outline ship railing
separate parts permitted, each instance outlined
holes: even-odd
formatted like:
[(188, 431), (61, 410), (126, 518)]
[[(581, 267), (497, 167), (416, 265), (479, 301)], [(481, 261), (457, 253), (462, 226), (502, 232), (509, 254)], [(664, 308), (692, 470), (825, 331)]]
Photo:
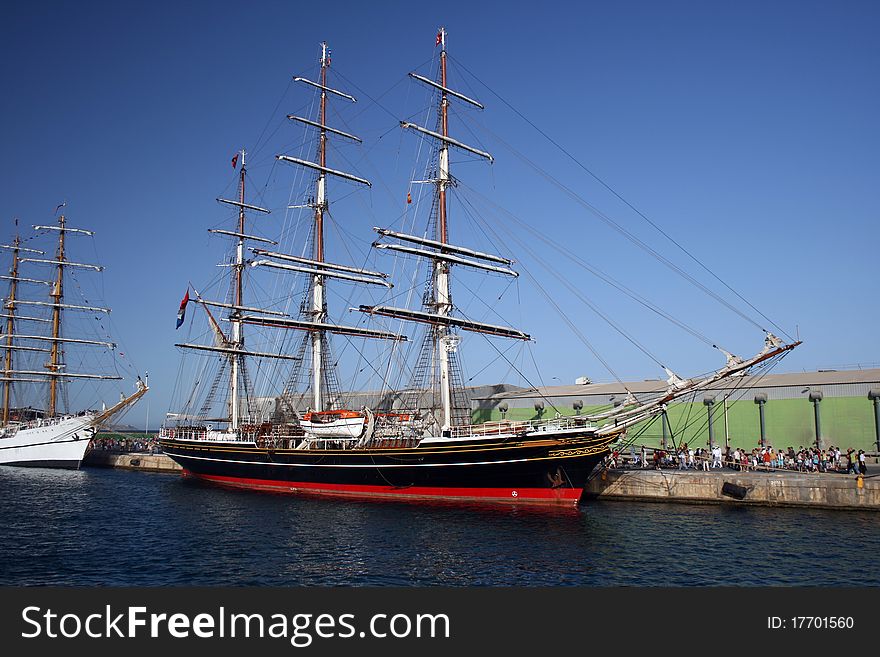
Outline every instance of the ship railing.
[(589, 422), (586, 418), (578, 416), (561, 416), (547, 419), (516, 421), (508, 420), (492, 421), (478, 424), (457, 426), (450, 429), (450, 437), (458, 438), (509, 435), (517, 435), (535, 432), (554, 431), (582, 428), (596, 428), (595, 424)]
[(227, 441), (252, 441), (261, 446), (279, 447), (288, 446), (291, 441), (298, 440), (303, 436), (303, 431), (297, 425), (281, 424), (275, 424), (268, 426), (264, 424), (240, 429), (236, 432), (215, 429), (197, 425), (189, 426), (161, 427), (159, 431), (159, 438), (170, 439)]
[(298, 425), (288, 425), (279, 425), (273, 426), (271, 433), (268, 435), (272, 438), (280, 440), (293, 439), (301, 439), (305, 434), (304, 430)]
[(16, 435), (22, 426), (22, 424), (15, 422), (11, 422), (2, 428), (2, 437), (8, 438)]
[(265, 424), (270, 422), (269, 418), (265, 416), (249, 416), (243, 416), (239, 418), (239, 425), (260, 425)]
[(352, 449), (361, 438), (356, 437), (352, 438), (346, 437), (321, 437), (309, 436), (303, 439), (297, 447), (299, 449), (322, 450), (329, 450)]
[(200, 427), (162, 427), (159, 431), (159, 439), (176, 439), (199, 440), (203, 440), (207, 439), (208, 429)]
[(159, 433), (159, 438), (172, 439), (225, 441), (235, 441), (239, 439), (238, 434), (224, 431), (220, 431), (202, 426), (180, 426), (176, 427), (161, 427)]
[(383, 436), (375, 436), (361, 447), (373, 449), (414, 448), (418, 447), (421, 441), (421, 437), (417, 437), (398, 435), (387, 435)]
[[(7, 428), (14, 428), (15, 433), (22, 429), (27, 429), (54, 426), (72, 418), (86, 415), (90, 411), (83, 411), (76, 415), (66, 415), (47, 418), (39, 418), (23, 422), (11, 422)], [(8, 433), (6, 435), (13, 435)]]

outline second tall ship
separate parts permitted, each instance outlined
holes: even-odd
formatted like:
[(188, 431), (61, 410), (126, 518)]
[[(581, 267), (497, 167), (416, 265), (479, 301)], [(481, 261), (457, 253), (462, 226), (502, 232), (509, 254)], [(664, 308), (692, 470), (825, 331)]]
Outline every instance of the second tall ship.
[[(206, 315), (210, 343), (182, 342), (177, 347), (210, 356), (217, 367), (196, 369), (194, 387), (160, 432), (160, 444), (165, 453), (183, 466), (186, 475), (225, 485), (294, 493), (398, 499), (429, 499), (551, 505), (576, 505), (591, 471), (628, 428), (664, 412), (667, 403), (780, 355), (793, 347), (768, 334), (763, 351), (748, 360), (729, 355), (725, 367), (703, 378), (684, 380), (672, 375), (666, 393), (646, 401), (634, 398), (603, 412), (536, 420), (471, 423), (469, 402), (461, 393), (459, 347), (466, 333), (528, 342), (531, 336), (518, 329), (468, 318), (453, 300), (452, 274), (457, 268), (516, 278), (510, 258), (450, 242), (449, 190), (457, 183), (449, 168), (452, 148), (491, 163), (493, 156), (450, 135), (449, 109), (453, 102), (482, 110), (481, 103), (448, 86), (446, 30), (440, 29), (435, 40), (440, 52), (436, 79), (412, 73), (409, 77), (432, 90), (436, 103), (436, 125), (430, 128), (406, 121), (401, 126), (433, 144), (428, 180), (418, 181), (433, 186), (430, 215), (423, 234), (377, 227), (374, 249), (427, 263), (422, 309), (412, 309), (379, 301), (354, 307), (368, 320), (418, 325), (425, 329), (412, 370), (412, 385), (396, 397), (402, 403), (346, 408), (336, 377), (329, 337), (340, 334), (350, 341), (376, 340), (399, 346), (409, 338), (399, 331), (333, 323), (328, 319), (327, 285), (337, 282), (390, 290), (393, 286), (387, 274), (325, 259), (325, 222), (328, 211), (328, 181), (336, 179), (367, 187), (371, 182), (328, 163), (328, 140), (360, 141), (357, 137), (327, 123), (329, 99), (353, 102), (354, 97), (329, 85), (330, 51), (322, 44), (319, 79), (294, 78), (317, 93), (316, 117), (287, 116), (317, 133), (316, 160), (282, 154), (276, 159), (312, 174), (313, 187), (307, 204), (312, 213), (307, 253), (300, 255), (268, 249), (278, 242), (255, 234), (247, 219), (249, 213), (268, 214), (269, 210), (246, 200), (246, 153), (241, 151), (232, 164), (240, 164), (237, 199), (217, 199), (238, 209), (236, 228), (211, 230), (233, 241), (234, 255), (228, 264), (231, 277), (226, 300), (207, 300), (193, 288), (194, 300)], [(247, 295), (246, 275), (253, 267), (307, 277), (307, 284), (296, 315), (276, 305), (270, 308)], [(256, 376), (278, 376), (279, 364), (290, 369), (279, 401), (283, 411), (263, 412), (253, 403)], [(302, 335), (293, 349), (254, 349), (245, 344), (245, 327)], [(371, 360), (366, 366), (386, 378), (399, 364), (393, 355), (382, 361)], [(308, 375), (307, 391), (297, 396), (291, 389), (300, 372)], [(210, 412), (224, 396), (219, 416)], [(183, 316), (190, 290), (180, 308)], [(225, 314), (216, 318), (211, 307)]]
[[(54, 258), (41, 250), (28, 247), (18, 234), (11, 243), (0, 246), (13, 255), (9, 274), (0, 277), (9, 282), (8, 294), (4, 301), (3, 323), (5, 330), (0, 337), (0, 349), (3, 353), (2, 386), (2, 421), (0, 425), (0, 465), (64, 468), (78, 468), (98, 428), (130, 407), (148, 391), (147, 385), (138, 377), (134, 392), (128, 395), (121, 393), (117, 402), (100, 410), (84, 408), (78, 410), (69, 408), (68, 385), (123, 379), (117, 373), (101, 373), (100, 368), (87, 369), (88, 365), (97, 361), (93, 352), (85, 351), (75, 359), (87, 368), (69, 369), (73, 350), (114, 350), (116, 343), (70, 331), (66, 317), (71, 314), (105, 315), (111, 311), (107, 308), (72, 302), (66, 298), (65, 289), (70, 270), (102, 272), (103, 266), (71, 260), (68, 255), (70, 237), (93, 236), (93, 231), (69, 226), (63, 213), (54, 225), (38, 225), (33, 228), (42, 235), (57, 234), (57, 244)], [(49, 289), (47, 298), (25, 293), (24, 287)], [(32, 278), (47, 268), (53, 271), (53, 277)]]

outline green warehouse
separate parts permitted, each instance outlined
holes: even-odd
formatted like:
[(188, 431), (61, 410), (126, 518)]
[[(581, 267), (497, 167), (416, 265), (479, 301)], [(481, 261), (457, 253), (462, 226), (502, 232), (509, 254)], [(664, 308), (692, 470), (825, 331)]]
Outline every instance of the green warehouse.
[[(880, 369), (770, 374), (729, 379), (692, 397), (670, 404), (665, 414), (629, 429), (628, 441), (649, 446), (686, 442), (693, 447), (708, 446), (711, 429), (715, 443), (751, 449), (761, 443), (762, 431), (765, 444), (780, 448), (816, 445), (818, 437), (821, 447), (835, 446), (878, 452), (878, 421), (880, 417)], [(504, 419), (515, 421), (601, 411), (621, 402), (628, 394), (652, 396), (665, 391), (666, 381), (652, 380), (617, 383), (592, 383), (583, 378), (583, 384), (509, 390), (472, 398), (474, 422)]]

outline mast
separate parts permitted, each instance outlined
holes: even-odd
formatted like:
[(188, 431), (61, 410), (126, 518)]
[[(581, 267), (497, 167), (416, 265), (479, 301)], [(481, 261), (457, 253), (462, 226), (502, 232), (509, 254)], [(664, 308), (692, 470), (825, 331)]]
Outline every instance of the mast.
[[(63, 287), (65, 248), (65, 224), (66, 220), (63, 214), (59, 218), (59, 244), (57, 254), (57, 271), (55, 283), (52, 291), (49, 296), (53, 299), (52, 318), (52, 336), (53, 340), (50, 352), (50, 361), (46, 366), (50, 373), (57, 374), (61, 366), (60, 358), (61, 350), (60, 332), (61, 328), (61, 305), (63, 297)], [(50, 381), (48, 416), (53, 417), (56, 413), (58, 385), (61, 377), (51, 376)]]
[[(327, 69), (330, 63), (326, 41), (321, 43), (321, 84), (319, 144), (318, 164), (326, 170), (326, 152), (327, 132), (326, 127)], [(317, 182), (315, 209), (315, 235), (314, 260), (321, 264), (324, 260), (323, 215), (326, 204), (326, 173), (319, 170)], [(324, 411), (321, 385), (322, 379), (322, 357), (324, 345), (324, 333), (320, 330), (312, 332), (312, 372), (313, 406), (316, 411)], [(314, 323), (322, 323), (326, 322), (324, 285), (324, 275), (315, 273), (313, 280), (312, 311)]]
[[(243, 148), (240, 152), (241, 158), (241, 164), (239, 190), (239, 210), (238, 233), (236, 249), (235, 278), (234, 284), (235, 298), (235, 306), (242, 307), (243, 301), (244, 238), (245, 230), (245, 180), (246, 172), (245, 151)], [(238, 390), (240, 363), (240, 355), (232, 352), (231, 356), (230, 387), (230, 410), (231, 430), (236, 431), (239, 425), (239, 413)], [(232, 321), (232, 349), (241, 350), (243, 346), (242, 324), (238, 321)], [(238, 310), (233, 310), (231, 314), (237, 319)]]
[[(59, 215), (57, 225), (33, 225), (34, 230), (59, 231), (58, 245), (55, 259), (50, 259), (19, 256), (23, 252), (44, 256), (44, 252), (20, 246), (20, 238), (16, 237), (13, 246), (0, 245), (14, 251), (12, 273), (7, 278), (11, 280), (10, 295), (5, 304), (6, 334), (0, 336), (7, 341), (3, 346), (9, 353), (12, 349), (48, 353), (50, 357), (41, 370), (20, 370), (12, 369), (11, 355), (7, 353), (5, 359), (4, 420), (8, 420), (9, 406), (9, 384), (18, 381), (39, 382), (48, 376), (49, 396), (46, 410), (49, 417), (58, 414), (58, 401), (59, 383), (72, 379), (92, 379), (117, 380), (122, 377), (84, 372), (72, 373), (65, 371), (63, 344), (68, 343), (93, 345), (114, 348), (115, 344), (104, 341), (62, 337), (62, 310), (73, 310), (109, 313), (111, 309), (105, 308), (63, 303), (64, 293), (64, 270), (67, 266), (101, 272), (103, 266), (69, 261), (66, 257), (66, 243), (67, 233), (92, 236), (93, 231), (67, 227), (65, 215)], [(50, 301), (32, 301), (18, 298), (17, 282), (41, 284), (51, 286)], [(55, 280), (42, 280), (18, 276), (21, 263), (35, 263), (54, 266), (56, 270)], [(51, 323), (51, 335), (28, 335), (15, 333), (13, 323), (17, 320)], [(32, 305), (52, 308), (50, 319), (17, 315), (15, 311), (19, 305)], [(11, 344), (13, 340), (35, 340), (52, 342), (49, 349)]]
[[(318, 171), (314, 199), (307, 205), (314, 209), (314, 246), (312, 259), (305, 259), (285, 254), (262, 252), (268, 257), (296, 262), (300, 265), (286, 265), (263, 260), (253, 262), (253, 266), (265, 266), (308, 274), (311, 278), (310, 298), (304, 312), (311, 317), (309, 322), (267, 321), (263, 318), (252, 318), (254, 322), (269, 326), (307, 330), (311, 332), (311, 381), (312, 393), (311, 408), (319, 412), (334, 404), (334, 400), (325, 400), (324, 391), (332, 388), (332, 372), (324, 372), (325, 356), (328, 352), (328, 333), (338, 332), (353, 335), (350, 327), (339, 327), (327, 323), (326, 298), (325, 287), (327, 278), (337, 278), (359, 283), (381, 284), (390, 287), (390, 283), (380, 280), (386, 276), (373, 272), (344, 267), (325, 262), (324, 215), (328, 207), (326, 187), (327, 176), (333, 176), (370, 187), (370, 181), (345, 172), (327, 167), (327, 142), (329, 133), (360, 143), (360, 138), (327, 125), (327, 105), (328, 93), (352, 102), (357, 102), (355, 97), (327, 86), (327, 72), (331, 63), (330, 51), (326, 42), (321, 42), (320, 77), (318, 83), (298, 76), (292, 79), (320, 90), (319, 121), (314, 121), (288, 114), (289, 119), (319, 130), (317, 162), (279, 154), (276, 159)], [(356, 333), (368, 337), (399, 339), (403, 337), (381, 332), (361, 332), (354, 328)]]
[(19, 255), (20, 238), (17, 234), (13, 243), (13, 262), (11, 272), (10, 292), (7, 302), (14, 302), (9, 305), (6, 326), (6, 345), (7, 347), (4, 362), (5, 375), (3, 401), (3, 425), (7, 424), (9, 419), (11, 386), (10, 373), (12, 369), (12, 336), (14, 329), (15, 308), (14, 303), (16, 299)]
[[(67, 266), (101, 272), (102, 266), (86, 263), (71, 262), (67, 258), (66, 249), (67, 233), (92, 236), (92, 231), (67, 226), (66, 217), (60, 214), (57, 225), (34, 225), (35, 230), (59, 231), (58, 244), (55, 259), (21, 257), (21, 253), (45, 256), (43, 251), (22, 247), (20, 237), (16, 236), (12, 246), (0, 244), (0, 248), (13, 250), (13, 261), (10, 275), (1, 277), (11, 281), (9, 297), (5, 301), (6, 332), (0, 339), (6, 341), (0, 347), (7, 350), (4, 361), (3, 423), (8, 422), (10, 415), (10, 385), (16, 382), (49, 383), (49, 396), (46, 409), (49, 418), (59, 413), (59, 383), (65, 383), (71, 380), (121, 380), (119, 375), (106, 375), (89, 372), (70, 372), (66, 369), (64, 344), (94, 345), (112, 349), (117, 345), (107, 341), (68, 337), (62, 337), (62, 310), (75, 310), (110, 313), (109, 309), (84, 305), (66, 304), (62, 302), (64, 298), (64, 270)], [(47, 353), (49, 357), (42, 369), (13, 369), (11, 353), (12, 349), (24, 351)], [(47, 285), (51, 287), (48, 302), (23, 300), (18, 297), (18, 282)], [(28, 262), (54, 266), (57, 270), (53, 280), (43, 280), (19, 276), (21, 264)], [(50, 335), (15, 333), (15, 322), (23, 320), (50, 323), (52, 327)], [(19, 305), (34, 305), (52, 308), (51, 319), (19, 315), (16, 310)], [(33, 347), (13, 343), (20, 340), (29, 341), (47, 341), (51, 343), (51, 348)], [(139, 392), (128, 399), (132, 402), (144, 394), (147, 388), (139, 382)]]
[[(233, 303), (205, 301), (196, 293), (198, 298), (196, 302), (202, 304), (206, 311), (213, 330), (221, 345), (205, 349), (229, 355), (230, 369), (228, 402), (229, 408), (229, 431), (236, 431), (240, 423), (239, 384), (244, 371), (244, 355), (261, 355), (261, 353), (244, 351), (244, 338), (240, 319), (242, 311), (254, 310), (243, 305), (243, 279), (246, 262), (244, 254), (246, 240), (251, 240), (276, 244), (276, 242), (245, 233), (245, 212), (250, 211), (269, 214), (270, 210), (245, 202), (246, 170), (246, 150), (242, 149), (232, 158), (232, 164), (235, 168), (240, 157), (241, 163), (238, 200), (217, 198), (217, 202), (238, 207), (238, 222), (236, 231), (210, 229), (209, 232), (235, 238), (236, 242), (236, 252), (235, 261), (232, 265), (233, 273)], [(231, 339), (227, 338), (207, 309), (208, 305), (230, 308), (229, 320), (232, 324)], [(192, 348), (204, 348), (196, 345)]]
[[(440, 118), (441, 138), (439, 148), (439, 167), (437, 183), (438, 195), (438, 239), (443, 244), (448, 243), (446, 189), (450, 180), (448, 146), (448, 104), (447, 78), (446, 34), (445, 27), (440, 27), (438, 34), (440, 49), (440, 81), (441, 89)], [(447, 429), (453, 425), (452, 398), (452, 385), (450, 373), (450, 350), (454, 344), (448, 341), (449, 327), (437, 324), (434, 328), (435, 342), (434, 348), (438, 352), (440, 372), (440, 391), (442, 410), (442, 428)], [(434, 301), (436, 314), (447, 317), (451, 310), (451, 300), (449, 290), (449, 262), (438, 259), (434, 263)]]
[[(430, 372), (432, 390), (439, 387), (440, 405), (438, 421), (441, 431), (449, 430), (457, 421), (467, 423), (467, 409), (461, 404), (456, 405), (456, 384), (457, 374), (455, 354), (460, 338), (454, 331), (461, 330), (479, 332), (498, 336), (529, 340), (529, 335), (517, 330), (454, 317), (450, 288), (450, 268), (454, 264), (516, 277), (517, 273), (503, 265), (512, 265), (512, 260), (449, 243), (447, 189), (455, 184), (450, 172), (449, 147), (463, 150), (493, 163), (491, 154), (449, 137), (449, 98), (455, 98), (483, 110), (483, 104), (448, 87), (447, 72), (446, 29), (440, 26), (434, 46), (441, 45), (439, 81), (434, 81), (411, 72), (410, 77), (440, 92), (440, 100), (437, 131), (402, 120), (400, 126), (439, 141), (436, 178), (436, 232), (435, 239), (379, 228), (374, 229), (381, 236), (412, 243), (428, 248), (417, 248), (394, 243), (374, 242), (373, 247), (431, 259), (430, 274), (423, 304), (429, 312), (418, 312), (386, 306), (359, 306), (361, 312), (431, 324), (413, 380), (413, 390), (424, 385), (425, 373)], [(439, 382), (434, 378), (439, 373)]]

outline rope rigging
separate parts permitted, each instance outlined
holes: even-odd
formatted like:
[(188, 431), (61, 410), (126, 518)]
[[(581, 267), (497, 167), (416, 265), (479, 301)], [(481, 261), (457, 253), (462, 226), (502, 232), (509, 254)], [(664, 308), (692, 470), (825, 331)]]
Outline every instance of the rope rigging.
[[(568, 158), (633, 211), (732, 293), (762, 318), (773, 326), (790, 340), (794, 340), (784, 329), (770, 319), (715, 273), (702, 261), (672, 237), (657, 224), (625, 198), (537, 125), (496, 92), (479, 78), (462, 63), (456, 60), (457, 64), (493, 95)], [(729, 308), (766, 332), (758, 323), (728, 305)], [(616, 223), (612, 221), (613, 225), (625, 234), (629, 233)], [(660, 260), (676, 271), (674, 264), (668, 261)]]
[[(490, 301), (494, 296), (483, 278), (475, 288), (462, 281), (458, 283), (474, 300), (471, 304), (454, 302), (446, 281), (451, 265), (447, 261), (457, 262), (446, 254), (440, 255), (445, 247), (439, 246), (436, 257), (428, 256), (428, 274), (421, 289), (423, 305), (440, 309), (433, 319), (426, 313), (420, 313), (430, 323), (421, 340), (414, 340), (405, 346), (393, 343), (389, 349), (379, 348), (375, 356), (368, 354), (367, 349), (347, 335), (341, 349), (331, 355), (330, 334), (323, 328), (319, 329), (321, 336), (314, 338), (313, 348), (308, 357), (304, 354), (308, 351), (309, 332), (304, 333), (301, 340), (290, 340), (287, 331), (274, 332), (265, 328), (256, 330), (271, 336), (266, 339), (278, 353), (286, 352), (293, 342), (299, 343), (300, 360), (294, 360), (292, 365), (282, 362), (257, 360), (251, 371), (260, 382), (256, 389), (248, 378), (246, 369), (242, 367), (240, 373), (244, 377), (243, 391), (250, 410), (260, 392), (269, 392), (272, 382), (284, 381), (282, 396), (289, 403), (294, 390), (299, 388), (306, 361), (311, 360), (317, 382), (314, 391), (317, 408), (338, 408), (342, 401), (342, 392), (356, 389), (351, 385), (341, 386), (337, 378), (340, 363), (350, 351), (356, 352), (357, 358), (347, 358), (354, 361), (351, 379), (353, 385), (364, 372), (380, 378), (383, 394), (387, 389), (389, 396), (402, 390), (412, 393), (423, 388), (429, 379), (445, 377), (455, 385), (446, 384), (446, 399), (443, 403), (448, 406), (450, 394), (457, 416), (462, 405), (460, 394), (466, 376), (456, 351), (460, 327), (470, 328), (451, 314), (460, 315), (466, 320), (481, 324), (484, 332), (488, 326), (484, 321), (470, 320), (469, 314), (483, 320), (490, 315), (502, 318), (496, 304)], [(390, 223), (410, 228), (414, 236), (420, 233), (429, 241), (442, 229), (443, 235), (442, 241), (446, 242), (445, 214), (448, 190), (462, 192), (449, 195), (449, 200), (456, 198), (460, 203), (460, 216), (468, 219), (476, 234), (492, 244), (505, 243), (499, 233), (499, 225), (510, 224), (525, 229), (530, 236), (538, 238), (542, 244), (553, 245), (554, 251), (626, 297), (636, 302), (707, 345), (720, 349), (732, 359), (730, 355), (708, 337), (589, 262), (582, 256), (564, 244), (554, 243), (545, 235), (510, 212), (496, 205), (449, 174), (447, 149), (445, 145), (432, 150), (428, 158), (417, 157), (413, 165), (407, 190), (407, 200), (402, 212)], [(360, 253), (359, 246), (368, 242), (360, 237), (350, 239), (343, 236), (340, 223), (329, 210), (324, 189), (324, 169), (318, 168), (323, 172), (306, 174), (300, 169), (293, 175), (279, 243), (283, 241), (286, 252), (293, 253), (299, 249), (305, 258), (317, 248), (321, 253), (319, 260), (323, 258), (323, 231), (320, 246), (316, 246), (316, 229), (326, 225), (332, 226), (330, 231), (346, 262), (360, 262), (363, 269), (372, 256), (372, 248)], [(447, 89), (440, 87), (443, 91), (429, 91), (432, 101), (437, 101), (442, 93), (443, 103), (432, 103), (416, 113), (426, 115), (421, 125), (429, 125), (432, 121), (444, 140), (449, 136), (447, 122), (450, 117), (463, 125), (470, 142), (482, 146), (481, 140), (473, 128), (478, 127), (482, 132), (494, 139), (543, 178), (550, 182), (629, 241), (707, 295), (762, 331), (767, 332), (760, 323), (701, 282), (644, 240), (587, 201), (573, 189), (482, 125), (472, 112), (458, 111), (447, 114), (445, 106)], [(569, 293), (568, 297), (583, 303), (618, 334), (659, 367), (666, 369), (663, 360), (607, 313), (554, 267), (553, 259), (542, 256), (533, 245), (518, 235), (505, 235), (506, 240), (512, 243), (534, 263), (548, 272)], [(321, 124), (311, 124), (321, 130), (321, 138), (316, 148), (314, 140), (295, 141), (296, 147), (303, 155), (307, 152), (323, 165), (328, 153), (354, 171), (369, 161), (372, 147), (360, 147), (354, 157), (347, 148), (336, 148), (337, 140), (327, 141), (326, 131), (347, 135), (337, 130), (323, 127), (326, 115), (325, 98), (321, 98)], [(325, 276), (313, 274), (305, 277), (305, 284), (297, 289), (302, 295), (298, 310), (299, 318), (327, 320), (328, 292), (344, 302), (343, 307), (352, 305), (357, 291), (341, 292), (337, 286), (324, 288)], [(528, 268), (524, 268), (524, 274), (543, 299), (558, 315), (566, 326), (614, 378), (623, 385), (622, 378), (602, 356), (572, 316)], [(527, 344), (529, 358), (541, 384), (541, 390), (534, 386), (524, 372), (508, 356), (512, 351), (512, 345), (500, 350), (485, 332), (483, 336), (497, 354), (467, 379), (468, 384), (502, 359), (525, 381), (536, 390), (554, 411), (560, 412), (552, 400), (545, 397), (544, 384), (534, 351)], [(591, 176), (668, 240), (711, 274), (707, 267), (641, 212), (575, 158), (561, 146), (493, 91), (494, 95)], [(384, 304), (394, 299), (406, 298), (405, 308), (409, 308), (420, 288), (418, 268), (414, 268), (410, 280), (393, 291), (383, 290), (379, 296)], [(272, 278), (273, 284), (259, 292), (272, 291), (270, 297), (296, 309), (294, 288), (284, 276), (276, 273)], [(414, 183), (434, 183), (440, 193), (427, 192), (430, 202), (422, 231), (416, 229), (416, 217), (422, 207), (423, 193), (415, 193), (415, 203), (411, 209)], [(333, 71), (351, 87), (396, 120), (396, 115), (381, 104), (381, 100), (399, 86), (405, 78), (398, 80), (375, 99), (342, 75)], [(271, 117), (262, 128), (255, 143), (255, 154), (263, 151), (281, 128), (283, 120), (273, 129)], [(482, 218), (474, 199), (493, 206), (508, 220), (497, 224)], [(275, 178), (277, 159), (273, 159), (273, 164), (263, 187), (254, 186), (261, 199), (268, 194), (269, 183)], [(304, 189), (308, 180), (318, 191), (301, 193), (306, 202), (302, 204), (312, 210), (292, 204), (297, 189)], [(399, 255), (394, 261), (391, 273), (406, 276), (404, 261), (415, 256)], [(349, 120), (331, 104), (333, 124), (349, 130)], [(397, 314), (386, 312), (388, 324), (393, 324), (395, 316), (400, 327), (407, 318), (399, 308)], [(395, 204), (400, 201), (380, 174), (377, 189), (381, 188), (390, 196), (395, 198)], [(416, 149), (418, 156), (422, 154), (430, 132), (419, 134)], [(414, 180), (418, 161), (424, 162), (424, 180)], [(355, 196), (364, 206), (366, 214), (373, 216), (371, 201)], [(503, 298), (513, 283), (512, 278), (497, 295), (496, 302)], [(288, 93), (291, 81), (273, 109), (275, 115)], [(435, 54), (430, 61), (436, 74), (439, 70), (440, 58)], [(310, 105), (313, 117), (319, 93), (314, 92)], [(308, 237), (300, 244), (302, 226), (309, 226)], [(372, 313), (360, 316), (359, 324), (374, 320)], [(716, 275), (711, 275), (742, 300), (740, 295)], [(409, 376), (410, 387), (404, 389), (401, 384), (405, 375)], [(355, 192), (341, 194), (334, 202), (345, 200)], [(459, 258), (457, 272), (468, 263)], [(248, 267), (250, 282), (256, 283), (255, 275)], [(671, 377), (670, 382), (683, 381), (667, 370)], [(453, 139), (448, 139), (444, 144), (463, 145)], [(364, 108), (349, 118), (355, 119), (367, 110)], [(322, 81), (327, 77), (322, 58)], [(468, 71), (471, 77), (488, 89), (478, 78)], [(227, 301), (231, 300), (232, 286), (227, 291)], [(222, 364), (215, 376), (222, 379)], [(526, 360), (525, 350), (520, 350), (519, 357)], [(468, 422), (467, 418), (457, 419), (455, 423)], [(445, 374), (438, 363), (444, 364), (447, 368)], [(689, 415), (684, 421), (687, 427), (691, 420)], [(445, 62), (442, 77), (445, 86)], [(319, 399), (326, 399), (329, 404), (322, 404)], [(387, 221), (379, 221), (379, 225), (388, 225)], [(249, 339), (253, 336), (261, 333), (248, 333)], [(758, 312), (752, 305), (747, 304), (753, 311)], [(491, 155), (483, 153), (491, 162)], [(377, 142), (388, 133), (384, 132)], [(262, 203), (268, 208), (271, 203)], [(338, 307), (334, 299), (333, 308)], [(211, 398), (210, 389), (206, 397)], [(292, 163), (294, 158), (286, 157)], [(412, 254), (418, 253), (410, 248)]]

